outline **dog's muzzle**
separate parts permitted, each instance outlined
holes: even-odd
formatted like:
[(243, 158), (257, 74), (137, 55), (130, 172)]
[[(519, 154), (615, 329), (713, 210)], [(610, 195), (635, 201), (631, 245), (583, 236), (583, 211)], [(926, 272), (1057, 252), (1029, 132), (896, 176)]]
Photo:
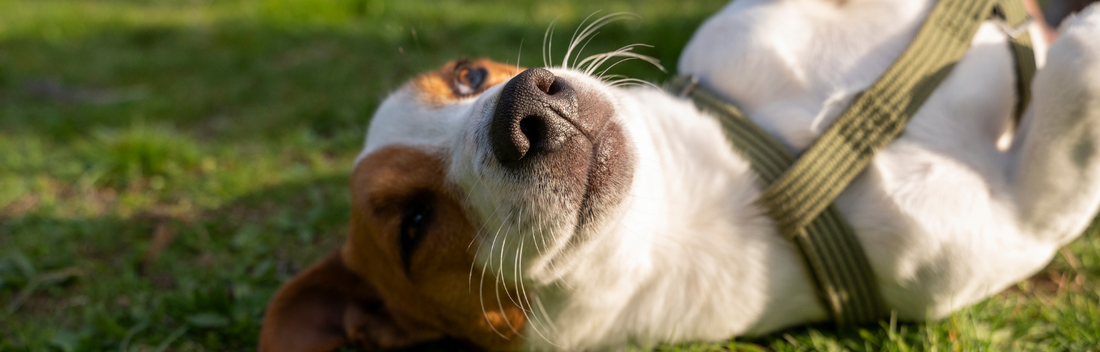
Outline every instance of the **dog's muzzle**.
[(513, 78), (503, 87), (489, 127), (489, 137), (493, 153), (505, 167), (517, 167), (569, 148), (574, 144), (573, 139), (580, 135), (586, 138), (590, 145), (595, 143), (613, 112), (611, 105), (605, 100), (590, 94), (581, 93), (564, 78), (556, 76), (550, 71), (542, 68), (535, 68), (524, 71)]
[[(633, 176), (633, 154), (623, 127), (613, 119), (617, 112), (610, 95), (579, 77), (559, 76), (547, 69), (533, 68), (518, 74), (505, 84), (501, 91), (488, 126), (488, 145), (503, 171), (511, 175), (508, 182), (520, 184), (532, 192), (529, 199), (549, 200), (548, 204), (567, 204), (572, 209), (561, 209), (562, 213), (579, 214), (578, 222), (585, 225), (590, 218), (607, 212), (623, 198)], [(528, 199), (517, 194), (517, 199)]]

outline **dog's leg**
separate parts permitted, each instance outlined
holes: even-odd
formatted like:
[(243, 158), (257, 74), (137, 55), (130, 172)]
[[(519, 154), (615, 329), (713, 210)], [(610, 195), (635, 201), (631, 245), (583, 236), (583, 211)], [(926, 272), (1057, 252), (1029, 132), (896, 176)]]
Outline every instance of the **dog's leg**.
[(1037, 74), (1033, 86), (1033, 105), (1022, 125), (1014, 150), (1013, 181), (1012, 185), (1020, 223), (1023, 231), (1046, 241), (1055, 241), (1062, 244), (1078, 235), (1085, 228), (1100, 205), (1100, 5), (1094, 5), (1063, 24), (1061, 37), (1049, 48), (1046, 66)]

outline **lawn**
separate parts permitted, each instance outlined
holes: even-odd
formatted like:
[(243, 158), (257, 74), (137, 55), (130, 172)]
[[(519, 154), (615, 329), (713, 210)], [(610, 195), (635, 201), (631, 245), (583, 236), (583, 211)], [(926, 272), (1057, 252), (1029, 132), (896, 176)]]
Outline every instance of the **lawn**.
[[(557, 19), (556, 48), (562, 48), (576, 26), (591, 13), (634, 12), (640, 19), (609, 25), (586, 49), (591, 54), (638, 42), (655, 46), (640, 50), (659, 59), (673, 72), (680, 49), (701, 20), (724, 5), (722, 0), (683, 2), (652, 0), (629, 1), (227, 0), (0, 0), (0, 351), (217, 351), (254, 349), (264, 307), (280, 284), (342, 243), (349, 215), (348, 177), (371, 114), (385, 94), (415, 74), (458, 57), (483, 57), (530, 66), (541, 65), (541, 43), (546, 26)], [(995, 297), (936, 323), (918, 324), (887, 321), (854, 329), (826, 325), (798, 328), (755, 339), (716, 344), (669, 346), (666, 350), (852, 350), (856, 351), (1099, 350), (1100, 330), (1100, 234), (1089, 233), (1071, 244), (1043, 272)], [(669, 75), (641, 63), (620, 65), (615, 72), (660, 83)]]

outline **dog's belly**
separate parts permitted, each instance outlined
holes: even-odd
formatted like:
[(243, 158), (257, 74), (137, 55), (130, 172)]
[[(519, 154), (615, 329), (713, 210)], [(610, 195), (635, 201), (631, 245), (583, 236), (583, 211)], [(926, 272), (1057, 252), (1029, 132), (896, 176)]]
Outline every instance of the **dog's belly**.
[[(1010, 154), (1003, 137), (1012, 125), (1015, 73), (1005, 34), (992, 23), (986, 23), (975, 37), (972, 48), (911, 121), (901, 137), (878, 154), (871, 166), (842, 193), (835, 203), (855, 229), (873, 265), (887, 304), (904, 319), (938, 318), (996, 292), (1030, 275), (1048, 261), (1057, 243), (1041, 241), (1020, 230), (1009, 190)], [(898, 2), (864, 1), (836, 11), (834, 16), (807, 13), (805, 4), (738, 1), (706, 23), (685, 50), (680, 63), (680, 72), (699, 75), (704, 83), (742, 106), (752, 119), (796, 151), (807, 148), (847, 106), (854, 95), (871, 85), (906, 47), (933, 1)]]
[[(828, 318), (816, 297), (812, 281), (796, 248), (776, 232), (770, 218), (754, 202), (762, 187), (745, 160), (729, 147), (714, 118), (676, 110), (694, 110), (689, 102), (663, 103), (662, 99), (672, 99), (659, 92), (637, 92), (636, 102), (651, 113), (646, 115), (652, 140), (639, 143), (654, 146), (653, 158), (643, 158), (639, 173), (649, 166), (664, 171), (662, 200), (669, 204), (659, 212), (668, 216), (658, 224), (633, 223), (632, 227), (656, 227), (652, 248), (655, 254), (650, 265), (655, 272), (646, 292), (635, 295), (622, 319), (629, 321), (678, 322), (682, 332), (696, 335), (675, 336), (677, 340), (718, 339), (731, 334), (752, 335)], [(967, 161), (980, 158), (974, 151), (931, 146), (916, 133), (903, 137), (878, 154), (874, 162), (835, 202), (855, 229), (877, 275), (886, 304), (905, 320), (935, 319), (996, 292), (1034, 272), (1050, 259), (1054, 244), (1037, 241), (1019, 232), (1010, 204), (996, 197), (1006, 187), (988, 179), (1003, 164), (991, 165)], [(689, 299), (700, 290), (714, 293), (705, 301)], [(605, 337), (618, 335), (610, 322)], [(671, 314), (666, 319), (648, 319), (644, 316)], [(670, 302), (683, 302), (675, 309), (666, 309)], [(631, 223), (648, 216), (627, 216)], [(623, 327), (622, 338), (628, 338), (628, 328)], [(1001, 153), (993, 147), (983, 153)], [(956, 125), (946, 125), (948, 129), (962, 129)]]
[(986, 24), (975, 38), (973, 47), (913, 118), (901, 137), (878, 154), (870, 167), (837, 199), (836, 204), (854, 227), (879, 277), (885, 301), (904, 319), (938, 319), (958, 308), (971, 304), (1029, 276), (1045, 264), (1058, 244), (1041, 240), (1022, 230), (1017, 220), (1010, 182), (1013, 150), (1007, 149), (1015, 101), (1013, 64), (1004, 35), (991, 24)]
[(873, 165), (844, 192), (835, 203), (853, 226), (878, 278), (884, 299), (889, 309), (897, 310), (899, 318), (910, 320), (938, 319), (957, 309), (981, 300), (1032, 274), (1047, 262), (1058, 244), (1039, 240), (1020, 231), (1009, 199), (1004, 199), (1004, 185), (995, 184), (970, 165), (920, 144), (902, 140), (896, 142), (878, 155)]

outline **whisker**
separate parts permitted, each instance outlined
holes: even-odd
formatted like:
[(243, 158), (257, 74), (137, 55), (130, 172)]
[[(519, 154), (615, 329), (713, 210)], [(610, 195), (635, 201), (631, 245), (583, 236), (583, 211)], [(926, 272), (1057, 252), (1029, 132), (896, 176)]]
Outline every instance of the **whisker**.
[(551, 331), (555, 332), (557, 331), (556, 327), (553, 322), (546, 310), (539, 296), (535, 296), (535, 303), (537, 304), (540, 311), (543, 316), (547, 318), (547, 323), (551, 330)]
[[(532, 242), (538, 254), (538, 258), (542, 259), (545, 255), (540, 248), (539, 242), (543, 242), (543, 246), (545, 246), (545, 236), (541, 233), (544, 226), (543, 214), (539, 213), (535, 219), (537, 228), (540, 229), (540, 236)], [(545, 326), (539, 317), (538, 313), (535, 312), (530, 300), (530, 298), (526, 293), (525, 283), (520, 281), (521, 289), (525, 292), (523, 297), (527, 304), (527, 307), (531, 309), (531, 315), (534, 317), (533, 322), (541, 326)], [(536, 333), (546, 341), (550, 340), (539, 331), (536, 329)]]
[[(481, 227), (469, 244), (467, 250), (477, 241), (478, 237), (481, 237), (483, 232), (482, 231), (489, 222), (485, 222)], [(469, 279), (468, 284), (472, 290), (472, 275), (476, 264), (476, 260), (471, 262)], [(492, 219), (494, 215), (498, 212), (501, 207), (499, 204), (494, 210), (494, 212), (490, 215), (489, 219)], [(479, 246), (475, 252), (474, 258), (477, 258), (483, 246)], [(499, 227), (498, 230), (499, 233)]]
[(470, 197), (471, 197), (475, 190), (482, 180), (483, 178), (480, 174), (476, 173), (474, 173), (477, 177), (473, 186), (471, 186), (471, 191), (467, 193), (466, 197), (464, 200), (463, 204), (469, 204)]
[(600, 73), (596, 76), (601, 77), (605, 74), (612, 68), (623, 62), (634, 60), (638, 59), (633, 57), (628, 57), (617, 61), (601, 71), (600, 72)]
[(613, 87), (617, 87), (622, 86), (625, 84), (636, 84), (640, 86), (649, 86), (657, 89), (661, 88), (650, 82), (644, 80), (633, 78), (624, 78), (616, 81), (610, 84)]
[(554, 31), (550, 32), (549, 40), (547, 43), (547, 49), (548, 63), (549, 63), (547, 67), (550, 67), (550, 63), (551, 65), (553, 60), (552, 49), (553, 43)]
[(504, 258), (503, 256), (508, 237), (507, 234), (506, 235), (502, 237), (500, 254), (499, 259), (498, 269), (496, 274), (498, 275), (502, 275), (504, 270)]
[[(521, 295), (521, 300), (526, 302), (526, 308), (522, 305), (520, 305), (522, 311), (527, 321), (532, 322), (528, 326), (545, 341), (550, 341), (551, 339), (541, 332), (538, 327), (541, 326), (546, 327), (543, 322), (539, 319), (538, 313), (535, 312), (533, 307), (527, 294), (527, 291), (523, 281), (518, 281), (520, 285)], [(521, 248), (525, 243), (525, 239), (521, 239)], [(518, 264), (522, 267), (522, 261)]]
[[(478, 187), (483, 179), (480, 174), (476, 173), (475, 174), (477, 177), (474, 184), (470, 189), (470, 191), (466, 194), (466, 198), (464, 199), (463, 204), (470, 205), (470, 197), (476, 192)], [(467, 250), (475, 243), (482, 233), (488, 223), (489, 222), (484, 222), (479, 228), (471, 240), (467, 247)], [(489, 218), (491, 219), (497, 212), (500, 208), (499, 203)]]
[(525, 38), (521, 38), (521, 42), (519, 46), (519, 49), (517, 53), (517, 62), (515, 66), (515, 74), (518, 74), (521, 66), (522, 52), (523, 43)]
[[(533, 321), (528, 313), (528, 309), (524, 306), (523, 302), (525, 301), (527, 292), (523, 280), (520, 280), (520, 276), (519, 274), (522, 270), (522, 262), (517, 259), (516, 262), (516, 269), (514, 273), (514, 279), (518, 284), (519, 288), (519, 292), (517, 292), (519, 303), (515, 303), (521, 308), (521, 311), (528, 322), (533, 322)], [(538, 334), (542, 336), (537, 327), (533, 325), (527, 325)], [(525, 244), (525, 237), (521, 238), (520, 247), (521, 250)], [(545, 336), (543, 336), (544, 340)]]
[[(577, 290), (564, 280), (562, 280), (561, 273), (557, 273), (559, 279), (554, 282), (558, 283), (563, 284), (571, 290), (575, 291)], [(564, 252), (568, 250), (568, 248), (559, 248), (562, 246), (569, 247), (572, 242), (568, 240), (561, 244), (555, 247), (559, 247), (558, 253)], [(552, 226), (550, 229), (551, 234), (551, 238), (556, 238), (554, 231)]]
[(544, 34), (542, 45), (543, 53), (542, 52), (543, 64), (544, 67), (549, 67), (550, 57), (548, 54), (549, 45), (548, 37), (552, 40), (551, 33), (556, 23), (557, 19), (556, 17), (548, 26)]
[[(518, 280), (519, 276), (520, 251), (522, 250), (522, 241), (520, 246), (517, 250), (514, 258), (513, 269), (513, 275), (514, 279)], [(511, 294), (507, 289), (507, 286), (505, 286), (506, 290), (505, 292), (508, 296), (509, 300), (514, 304), (522, 308), (522, 304), (517, 302), (518, 297), (514, 299)], [(522, 212), (518, 218), (522, 220), (524, 217)], [(503, 263), (503, 255), (504, 247), (502, 247), (502, 251), (501, 259)], [(502, 269), (501, 275), (503, 278), (503, 264)], [(521, 232), (522, 230), (522, 226), (518, 226)], [(525, 236), (521, 236), (520, 239), (522, 240)]]
[[(654, 58), (650, 56), (633, 52), (633, 49), (637, 47), (653, 47), (649, 45), (640, 44), (631, 44), (614, 51), (590, 56), (581, 61), (579, 66), (585, 68), (585, 73), (590, 75), (596, 70), (600, 68), (608, 59), (619, 57), (626, 57), (639, 59), (648, 63), (658, 68), (663, 72), (667, 72), (658, 59)], [(586, 62), (589, 65), (585, 66)]]
[(472, 293), (472, 278), (476, 264), (476, 259), (479, 254), (480, 254), (481, 246), (479, 246), (474, 255), (475, 260), (472, 260), (471, 263), (469, 271), (468, 284), (468, 291)]
[[(481, 238), (486, 236), (487, 232), (484, 231), (490, 222), (488, 221), (483, 222), (471, 240), (467, 247), (467, 250)], [(474, 174), (479, 176), (478, 177), (467, 196), (464, 202), (465, 204), (469, 204), (469, 199), (477, 189), (478, 185), (481, 185), (482, 178), (480, 174)], [(469, 274), (468, 283), (469, 289), (472, 290), (472, 277), (476, 263), (476, 260), (471, 262)], [(502, 206), (499, 203), (494, 209), (494, 210), (487, 219), (493, 219), (496, 214), (498, 213)], [(480, 245), (475, 252), (474, 258), (477, 258), (483, 248)], [(499, 233), (501, 227), (498, 227), (497, 233)]]
[(500, 298), (500, 286), (504, 285), (505, 292), (507, 295), (507, 283), (503, 279), (503, 273), (504, 269), (503, 264), (503, 254), (506, 244), (507, 236), (504, 236), (504, 241), (502, 241), (501, 250), (501, 257), (500, 270), (498, 270), (497, 275), (494, 275), (496, 284), (494, 288), (494, 292), (500, 313), (508, 327), (516, 334), (520, 334), (518, 330), (513, 325), (508, 318)]
[(570, 68), (575, 68), (576, 66), (577, 61), (580, 57), (584, 50), (591, 41), (593, 39), (601, 32), (595, 32), (586, 40), (577, 53), (577, 54), (574, 58)]
[[(591, 35), (604, 26), (627, 17), (631, 16), (640, 18), (641, 17), (630, 13), (620, 12), (603, 16), (590, 24), (582, 31), (580, 35), (575, 41), (571, 40), (570, 46), (563, 60), (562, 66), (564, 67), (568, 64), (568, 60), (573, 49), (580, 40), (583, 40)], [(588, 17), (596, 14), (594, 13)]]
[(611, 74), (613, 75), (601, 75), (596, 77), (606, 83), (610, 83), (614, 80), (622, 78), (627, 78), (627, 76), (623, 75), (615, 74)]
[[(517, 283), (522, 289), (523, 284), (520, 278), (520, 269), (519, 269), (522, 264), (520, 260), (520, 251), (522, 251), (523, 246), (525, 243), (525, 237), (521, 237), (520, 246), (518, 247), (514, 262), (515, 269), (513, 271), (513, 281)], [(523, 304), (513, 301), (513, 303), (523, 308)], [(522, 301), (522, 297), (517, 297), (521, 303)]]
[(600, 10), (597, 10), (589, 15), (576, 27), (574, 32), (571, 37), (569, 43), (570, 43), (565, 56), (565, 60), (562, 65), (563, 68), (567, 68), (565, 61), (567, 61), (570, 54), (574, 48), (578, 41), (577, 39), (577, 35), (581, 28), (590, 18), (600, 12)]
[[(496, 329), (488, 315), (487, 311), (485, 307), (483, 291), (484, 291), (484, 281), (486, 270), (488, 267), (488, 265), (482, 267), (480, 282), (479, 285), (479, 301), (483, 315), (486, 321), (489, 326), (493, 331), (495, 333), (502, 338), (507, 339), (507, 337)], [(493, 241), (493, 246), (495, 246), (495, 237)], [(492, 246), (490, 250), (492, 252)], [(498, 299), (499, 302), (499, 296)]]
[(601, 60), (610, 55), (614, 55), (618, 53), (633, 51), (633, 47), (640, 46), (644, 46), (644, 44), (637, 43), (624, 46), (612, 51), (596, 54), (591, 55), (582, 60), (577, 66), (579, 68), (585, 68), (587, 63), (586, 73), (593, 70), (591, 67), (595, 62)]
[(664, 67), (660, 65), (660, 61), (657, 59), (650, 56), (633, 52), (634, 49), (639, 47), (652, 48), (653, 46), (641, 43), (637, 43), (622, 47), (618, 50), (609, 53), (600, 59), (601, 62), (597, 65), (592, 66), (592, 71), (601, 66), (609, 59), (617, 57), (632, 57), (640, 59), (647, 62), (661, 70), (665, 71)]

